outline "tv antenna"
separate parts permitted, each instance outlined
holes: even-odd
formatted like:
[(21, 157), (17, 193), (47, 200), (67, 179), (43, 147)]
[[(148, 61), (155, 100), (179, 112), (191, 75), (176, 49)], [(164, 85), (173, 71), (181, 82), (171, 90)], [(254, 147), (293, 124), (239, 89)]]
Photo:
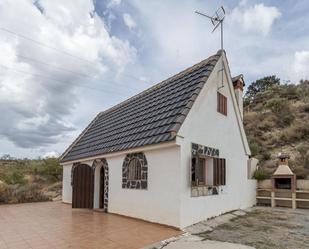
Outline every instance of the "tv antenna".
[[(225, 16), (225, 10), (223, 6), (220, 6), (216, 11), (213, 16), (210, 16), (199, 11), (195, 11), (196, 14), (200, 15), (209, 19), (214, 27), (212, 31), (212, 34), (220, 25), (221, 33), (221, 52), (223, 52), (223, 23)], [(224, 72), (223, 56), (222, 59), (221, 64), (222, 62), (222, 68), (220, 69), (221, 73), (222, 83), (221, 87), (219, 89), (223, 87), (223, 70)]]

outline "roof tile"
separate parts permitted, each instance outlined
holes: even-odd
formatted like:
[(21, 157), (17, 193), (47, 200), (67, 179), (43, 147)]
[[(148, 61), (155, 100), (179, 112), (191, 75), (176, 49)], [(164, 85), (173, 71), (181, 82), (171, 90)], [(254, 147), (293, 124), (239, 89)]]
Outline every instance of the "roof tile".
[(60, 158), (61, 162), (64, 162), (101, 155), (130, 148), (170, 141), (175, 139), (171, 131), (177, 132), (184, 121), (200, 91), (206, 82), (221, 54), (220, 50), (218, 53), (150, 88), (135, 96), (99, 114), (65, 152)]

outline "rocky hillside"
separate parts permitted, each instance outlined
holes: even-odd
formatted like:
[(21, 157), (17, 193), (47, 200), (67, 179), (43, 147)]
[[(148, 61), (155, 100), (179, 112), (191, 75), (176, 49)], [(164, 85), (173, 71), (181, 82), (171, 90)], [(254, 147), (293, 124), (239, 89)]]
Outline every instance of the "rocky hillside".
[(259, 166), (261, 170), (266, 176), (270, 176), (277, 166), (277, 161), (276, 157), (279, 151), (283, 151), (288, 152), (291, 157), (289, 164), (292, 170), (296, 173), (298, 178), (304, 179), (305, 178), (309, 179), (309, 81), (302, 81), (297, 84), (280, 84), (280, 80), (274, 76), (269, 76), (251, 83), (248, 88), (244, 100), (244, 122), (251, 149), (253, 155), (260, 160)]

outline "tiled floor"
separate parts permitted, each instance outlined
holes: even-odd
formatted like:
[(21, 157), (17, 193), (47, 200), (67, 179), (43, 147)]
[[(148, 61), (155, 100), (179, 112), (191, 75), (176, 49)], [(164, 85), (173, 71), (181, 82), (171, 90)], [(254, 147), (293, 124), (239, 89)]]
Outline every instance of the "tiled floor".
[(171, 228), (138, 220), (111, 214), (96, 212), (90, 210), (72, 209), (70, 205), (64, 204), (60, 202), (47, 202), (45, 203), (35, 203), (12, 205), (4, 205), (0, 206), (0, 249), (5, 248), (12, 248), (16, 249), (27, 248), (36, 248), (40, 249), (51, 248), (85, 248), (90, 249), (94, 248), (113, 249), (128, 249), (139, 248), (163, 239), (179, 234), (180, 232)]

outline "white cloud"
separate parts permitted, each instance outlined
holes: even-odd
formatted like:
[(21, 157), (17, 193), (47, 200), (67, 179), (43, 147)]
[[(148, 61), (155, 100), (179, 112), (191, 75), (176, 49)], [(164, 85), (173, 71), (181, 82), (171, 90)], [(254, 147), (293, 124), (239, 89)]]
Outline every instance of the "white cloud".
[(294, 57), (294, 61), (292, 65), (292, 78), (296, 81), (300, 80), (301, 79), (309, 79), (309, 70), (308, 72), (309, 64), (309, 51), (307, 50), (302, 50), (304, 51), (299, 51), (295, 52)]
[[(103, 21), (94, 11), (93, 0), (56, 0), (52, 1), (42, 0), (38, 2), (40, 9), (29, 0), (18, 1), (0, 0), (0, 17), (1, 27), (16, 33), (21, 34), (45, 45), (43, 46), (7, 32), (0, 30), (0, 112), (2, 113), (0, 125), (0, 139), (13, 142), (17, 147), (28, 148), (38, 148), (62, 142), (75, 129), (69, 118), (82, 95), (76, 96), (79, 84), (90, 88), (97, 84), (96, 79), (104, 76), (107, 69), (121, 70), (134, 60), (136, 56), (136, 49), (130, 45), (128, 41), (123, 41), (109, 34)], [(74, 55), (70, 57), (67, 53)]]
[(51, 151), (46, 153), (41, 157), (46, 158), (57, 158), (61, 155), (57, 152), (55, 151)]
[(125, 14), (124, 12), (123, 17), (124, 22), (129, 29), (132, 29), (136, 27), (136, 23), (130, 14), (126, 13)]
[(241, 28), (244, 31), (250, 33), (256, 33), (266, 35), (271, 31), (271, 28), (275, 20), (281, 16), (281, 13), (277, 7), (271, 6), (266, 6), (262, 3), (251, 6), (247, 6), (245, 2), (241, 2), (238, 7), (234, 8), (231, 12), (227, 17), (227, 18), (231, 25), (234, 25)]

